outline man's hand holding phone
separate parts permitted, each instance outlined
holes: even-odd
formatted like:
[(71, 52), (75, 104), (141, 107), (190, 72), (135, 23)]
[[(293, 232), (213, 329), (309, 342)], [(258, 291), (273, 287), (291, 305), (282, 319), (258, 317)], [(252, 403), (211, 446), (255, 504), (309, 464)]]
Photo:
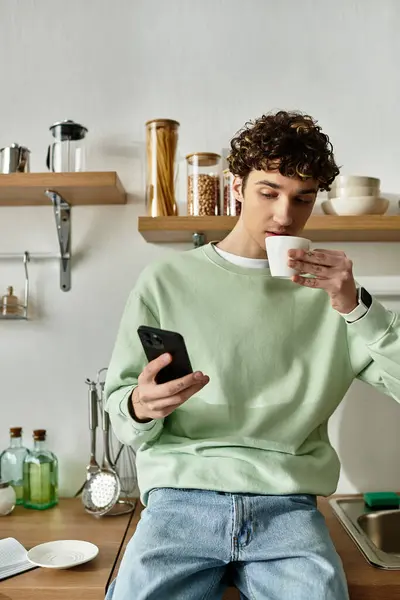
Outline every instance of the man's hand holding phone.
[(194, 372), (166, 383), (156, 384), (156, 377), (160, 371), (172, 362), (171, 354), (165, 353), (148, 363), (138, 378), (138, 385), (134, 390), (131, 396), (132, 407), (134, 416), (138, 421), (145, 422), (166, 417), (209, 383), (208, 376), (199, 371)]

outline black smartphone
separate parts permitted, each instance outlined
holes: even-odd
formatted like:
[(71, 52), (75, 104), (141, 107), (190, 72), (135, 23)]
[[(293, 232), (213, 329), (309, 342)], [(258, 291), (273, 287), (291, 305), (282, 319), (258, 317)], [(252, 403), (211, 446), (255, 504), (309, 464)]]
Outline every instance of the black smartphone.
[(178, 333), (148, 326), (142, 325), (137, 331), (147, 358), (149, 362), (157, 358), (164, 353), (169, 353), (172, 357), (172, 362), (162, 369), (158, 374), (156, 378), (157, 383), (165, 383), (180, 378), (193, 372), (183, 336)]

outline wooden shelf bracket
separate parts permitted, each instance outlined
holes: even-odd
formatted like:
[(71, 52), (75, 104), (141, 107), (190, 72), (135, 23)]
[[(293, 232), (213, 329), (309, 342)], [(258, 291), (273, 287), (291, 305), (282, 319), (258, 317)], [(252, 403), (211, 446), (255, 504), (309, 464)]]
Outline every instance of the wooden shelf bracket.
[(63, 199), (56, 191), (46, 190), (45, 193), (51, 201), (53, 205), (56, 224), (57, 234), (60, 250), (60, 287), (62, 291), (69, 291), (71, 288), (71, 205)]

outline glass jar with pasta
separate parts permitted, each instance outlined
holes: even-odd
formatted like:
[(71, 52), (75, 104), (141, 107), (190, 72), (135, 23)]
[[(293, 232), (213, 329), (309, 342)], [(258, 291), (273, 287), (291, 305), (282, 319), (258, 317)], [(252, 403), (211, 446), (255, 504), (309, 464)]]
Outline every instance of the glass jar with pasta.
[(219, 214), (220, 203), (221, 155), (209, 152), (198, 152), (186, 155), (187, 165), (187, 193), (188, 215), (193, 216), (215, 216)]
[(146, 123), (147, 180), (146, 191), (146, 203), (148, 215), (153, 217), (162, 216), (176, 216), (178, 212), (176, 197), (177, 159), (178, 138), (179, 122), (169, 119), (154, 119)]

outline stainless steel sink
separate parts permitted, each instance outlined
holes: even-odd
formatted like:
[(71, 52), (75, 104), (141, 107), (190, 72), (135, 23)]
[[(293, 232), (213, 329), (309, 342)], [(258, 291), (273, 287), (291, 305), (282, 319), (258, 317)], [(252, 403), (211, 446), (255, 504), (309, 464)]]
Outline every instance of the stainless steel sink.
[(378, 510), (373, 510), (366, 506), (363, 499), (351, 497), (336, 498), (329, 501), (336, 516), (369, 562), (376, 567), (387, 569), (400, 569), (400, 509)]

